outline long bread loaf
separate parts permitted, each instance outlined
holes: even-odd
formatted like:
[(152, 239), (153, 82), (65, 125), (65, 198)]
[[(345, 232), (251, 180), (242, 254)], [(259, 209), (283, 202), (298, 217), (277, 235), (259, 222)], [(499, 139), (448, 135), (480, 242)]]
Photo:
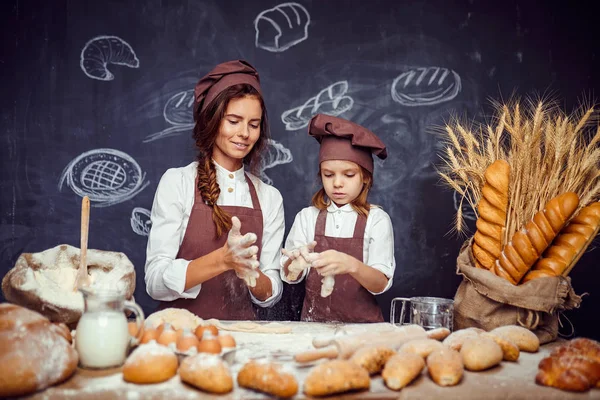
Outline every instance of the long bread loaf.
[(581, 209), (579, 213), (562, 229), (550, 246), (523, 279), (523, 283), (538, 277), (567, 275), (583, 254), (598, 232), (600, 227), (600, 202), (595, 202)]
[(517, 284), (535, 263), (561, 230), (577, 208), (579, 203), (579, 197), (574, 192), (567, 192), (550, 200), (544, 209), (536, 213), (532, 219), (526, 224), (524, 228), (514, 233), (510, 242), (506, 244), (494, 266), (493, 271), (496, 275), (503, 277), (513, 284)]
[(502, 248), (502, 239), (506, 223), (506, 219), (508, 203), (510, 168), (509, 164), (503, 160), (497, 160), (488, 166), (484, 174), (485, 179), (485, 183), (482, 189), (482, 196), (478, 204), (478, 216), (472, 249), (477, 266), (488, 269), (492, 268), (495, 262), (500, 255)]

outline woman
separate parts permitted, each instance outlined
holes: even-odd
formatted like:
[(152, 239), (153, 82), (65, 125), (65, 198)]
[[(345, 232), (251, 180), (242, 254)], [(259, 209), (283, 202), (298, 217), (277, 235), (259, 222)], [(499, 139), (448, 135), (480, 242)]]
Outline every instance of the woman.
[(218, 65), (198, 82), (195, 89), (194, 120), (194, 137), (198, 153), (197, 160), (186, 167), (168, 169), (159, 182), (151, 213), (152, 227), (148, 239), (145, 279), (148, 295), (161, 302), (160, 308), (175, 307), (187, 309), (202, 318), (214, 318), (230, 320), (254, 320), (256, 316), (252, 303), (262, 307), (272, 306), (280, 300), (282, 289), (279, 268), (279, 253), (285, 230), (282, 197), (278, 190), (245, 171), (245, 165), (255, 172), (260, 165), (262, 152), (266, 147), (269, 136), (268, 121), (257, 72), (248, 62), (237, 60)]
[(298, 283), (306, 277), (306, 291), (301, 317), (302, 321), (335, 322), (384, 322), (383, 316), (374, 296), (388, 291), (391, 286), (395, 269), (393, 229), (390, 217), (383, 209), (368, 202), (368, 195), (373, 183), (373, 154), (384, 160), (387, 156), (386, 146), (374, 133), (358, 124), (333, 116), (318, 114), (309, 123), (309, 134), (320, 143), (319, 160), (319, 175), (322, 186), (312, 197), (312, 206), (305, 208), (298, 213), (286, 241), (286, 249), (282, 249), (281, 272), (283, 280), (292, 284)]

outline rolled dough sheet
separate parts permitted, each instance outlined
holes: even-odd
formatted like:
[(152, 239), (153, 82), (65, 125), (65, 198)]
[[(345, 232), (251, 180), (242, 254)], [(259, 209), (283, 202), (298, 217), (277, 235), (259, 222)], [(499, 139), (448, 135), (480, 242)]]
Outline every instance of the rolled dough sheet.
[(262, 333), (287, 334), (292, 332), (292, 328), (287, 325), (275, 322), (263, 323), (265, 324), (245, 321), (231, 323), (223, 323), (217, 319), (209, 319), (204, 321), (204, 324), (210, 324), (214, 325), (221, 330), (239, 332)]

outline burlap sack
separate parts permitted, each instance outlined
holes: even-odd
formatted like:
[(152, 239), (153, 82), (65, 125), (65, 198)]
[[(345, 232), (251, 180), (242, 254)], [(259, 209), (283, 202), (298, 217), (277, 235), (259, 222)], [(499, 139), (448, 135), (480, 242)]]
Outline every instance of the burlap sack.
[(582, 298), (574, 293), (569, 277), (551, 277), (535, 279), (517, 286), (485, 269), (476, 268), (471, 250), (472, 238), (463, 244), (457, 259), (457, 274), (462, 275), (463, 279), (457, 290), (454, 300), (454, 330), (470, 327), (476, 327), (488, 331), (497, 327), (507, 325), (519, 325), (528, 328), (538, 336), (541, 344), (551, 342), (557, 338), (559, 312), (579, 307)]

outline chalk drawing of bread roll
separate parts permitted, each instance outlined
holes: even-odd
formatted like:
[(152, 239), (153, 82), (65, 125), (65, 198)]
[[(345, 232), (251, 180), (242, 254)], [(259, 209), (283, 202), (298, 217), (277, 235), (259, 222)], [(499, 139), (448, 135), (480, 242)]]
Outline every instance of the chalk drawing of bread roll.
[(454, 71), (446, 68), (438, 67), (415, 67), (404, 72), (394, 79), (391, 89), (391, 95), (393, 100), (405, 106), (425, 106), (434, 105), (454, 99), (461, 90), (461, 80), (459, 75)]
[(93, 206), (98, 207), (104, 207), (119, 203), (132, 198), (148, 186), (149, 182), (145, 182), (145, 175), (136, 161), (126, 153), (113, 149), (96, 149), (83, 153), (71, 161), (63, 171), (58, 186), (60, 192), (65, 182), (73, 192), (81, 197), (88, 196)]
[(126, 66), (132, 68), (139, 68), (140, 62), (132, 48), (129, 44), (122, 39), (116, 36), (98, 36), (88, 41), (82, 50), (80, 60), (80, 65), (84, 73), (90, 78), (105, 81), (110, 81), (114, 79), (114, 75), (108, 70), (108, 64), (112, 64)]
[(151, 226), (150, 211), (144, 208), (139, 207), (135, 207), (132, 211), (130, 221), (132, 229), (135, 233), (141, 236), (149, 236)]
[(163, 108), (163, 116), (165, 120), (170, 126), (158, 132), (147, 135), (143, 142), (146, 143), (172, 136), (178, 135), (185, 132), (189, 132), (194, 126), (193, 112), (194, 96), (194, 89), (179, 92), (171, 96), (166, 102)]
[(256, 47), (273, 52), (282, 52), (308, 38), (308, 27), (310, 23), (310, 16), (307, 10), (302, 5), (292, 2), (280, 4), (272, 8), (261, 12), (254, 21), (256, 35), (255, 40)]

